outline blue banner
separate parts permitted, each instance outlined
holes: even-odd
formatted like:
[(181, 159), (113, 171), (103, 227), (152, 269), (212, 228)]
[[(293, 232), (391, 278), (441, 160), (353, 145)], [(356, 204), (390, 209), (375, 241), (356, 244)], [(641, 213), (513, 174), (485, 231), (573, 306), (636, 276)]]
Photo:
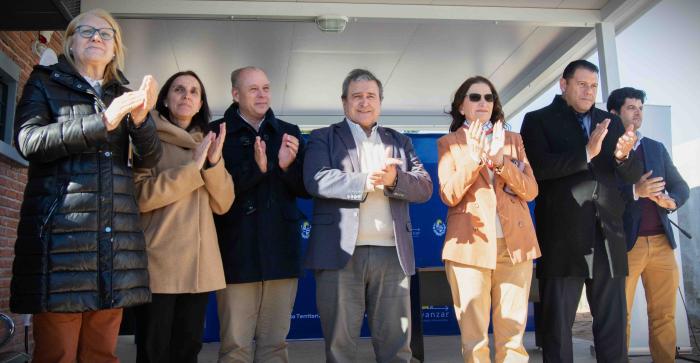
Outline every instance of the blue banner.
[[(446, 216), (447, 208), (441, 201), (438, 193), (437, 162), (437, 140), (443, 134), (409, 134), (417, 153), (433, 181), (433, 196), (428, 202), (421, 204), (412, 204), (410, 207), (416, 263), (417, 268), (434, 267), (442, 267), (441, 252), (446, 230)], [(291, 328), (287, 339), (311, 339), (322, 338), (319, 316), (316, 309), (315, 294), (315, 283), (312, 271), (305, 271), (299, 282), (295, 305), (291, 317)], [(451, 305), (422, 307), (423, 329), (425, 335), (458, 335), (459, 331), (454, 311)], [(208, 307), (205, 327), (204, 342), (219, 341), (219, 328), (214, 295), (212, 293)], [(307, 219), (302, 220), (300, 227), (302, 251), (305, 251), (311, 231), (311, 224), (309, 219), (312, 215), (312, 201), (298, 199), (298, 206)], [(529, 307), (527, 330), (534, 330), (532, 306)], [(362, 329), (362, 336), (370, 336), (365, 318)]]

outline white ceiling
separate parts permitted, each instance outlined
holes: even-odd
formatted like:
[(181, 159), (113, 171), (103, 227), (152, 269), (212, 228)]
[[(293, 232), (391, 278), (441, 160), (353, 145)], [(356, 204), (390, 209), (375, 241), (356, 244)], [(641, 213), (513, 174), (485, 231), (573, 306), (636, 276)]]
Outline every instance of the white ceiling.
[[(338, 3), (361, 4), (395, 4), (448, 5), (471, 6), (502, 7), (512, 7), (545, 8), (580, 9), (598, 10), (603, 7), (607, 2), (607, 0), (510, 0), (382, 0), (378, 1), (366, 0), (356, 0), (352, 1), (342, 0), (299, 0), (295, 1), (283, 0), (245, 0), (255, 2), (286, 2), (309, 3)], [(217, 1), (227, 1), (225, 0), (214, 0)], [(197, 2), (202, 0), (193, 0)]]
[[(204, 1), (147, 0), (126, 4), (105, 0), (83, 0), (83, 8), (102, 7), (119, 16), (127, 51), (126, 74), (137, 85), (144, 74), (152, 74), (162, 83), (176, 71), (192, 69), (202, 77), (214, 115), (221, 115), (231, 102), (229, 74), (233, 69), (248, 65), (260, 66), (267, 71), (272, 86), (273, 110), (280, 115), (312, 115), (322, 124), (328, 122), (317, 115), (332, 115), (331, 121), (342, 113), (340, 98), (342, 80), (350, 69), (360, 67), (372, 70), (385, 84), (384, 115), (424, 115), (426, 120), (433, 120), (447, 109), (452, 94), (462, 81), (471, 75), (484, 75), (492, 80), (504, 98), (504, 108), (508, 114), (514, 114), (555, 80), (568, 61), (583, 56), (596, 46), (590, 18), (613, 23), (619, 29), (624, 28), (659, 0), (540, 0), (524, 1), (508, 0), (486, 1), (458, 0), (384, 0), (380, 2), (322, 0), (323, 9), (333, 9), (334, 4), (351, 13), (366, 14), (374, 10), (382, 13), (381, 18), (353, 17), (344, 33), (321, 33), (314, 23), (302, 16), (313, 15), (313, 9), (302, 3), (321, 3), (315, 0), (292, 2), (210, 0)], [(444, 11), (470, 13), (467, 20), (440, 20), (435, 14)], [(249, 18), (258, 12), (261, 20), (249, 21), (211, 20), (244, 14)], [(287, 12), (274, 19), (268, 16), (276, 9), (275, 4), (287, 5)], [(394, 19), (386, 18), (392, 9), (401, 15)], [(421, 128), (420, 118), (413, 117), (416, 128)], [(294, 14), (295, 22), (284, 18), (285, 14)], [(562, 21), (582, 26), (558, 26)], [(516, 19), (518, 13), (524, 14), (522, 22)]]
[(582, 9), (600, 9), (606, 4), (607, 0), (533, 0), (529, 1), (511, 0), (498, 0), (488, 1), (466, 0), (439, 0), (435, 1), (432, 1), (431, 4), (440, 5), (459, 5), (482, 6), (511, 7), (522, 7), (545, 8), (559, 8)]

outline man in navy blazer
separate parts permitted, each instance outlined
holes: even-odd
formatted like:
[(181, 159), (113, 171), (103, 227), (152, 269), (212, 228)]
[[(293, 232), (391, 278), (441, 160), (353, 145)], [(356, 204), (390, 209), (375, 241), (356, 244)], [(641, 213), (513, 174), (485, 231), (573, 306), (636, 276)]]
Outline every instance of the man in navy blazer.
[(326, 348), (326, 361), (331, 362), (355, 362), (363, 316), (366, 310), (377, 362), (407, 362), (411, 361), (409, 276), (414, 274), (415, 265), (411, 225), (408, 206), (410, 202), (426, 202), (432, 194), (432, 182), (415, 151), (410, 138), (392, 129), (378, 126), (382, 95), (382, 84), (370, 71), (359, 69), (350, 72), (343, 83), (341, 99), (346, 117), (343, 121), (311, 132), (304, 161), (304, 184), (314, 199), (311, 235), (305, 259), (305, 267), (315, 270), (317, 301)]
[(607, 102), (608, 111), (619, 116), (625, 126), (632, 125), (638, 137), (633, 153), (644, 163), (644, 173), (637, 183), (624, 187), (623, 194), (626, 200), (626, 206), (623, 218), (627, 248), (629, 272), (626, 282), (625, 290), (627, 302), (627, 325), (628, 347), (630, 327), (629, 318), (638, 280), (641, 275), (646, 297), (649, 327), (649, 348), (654, 362), (674, 362), (676, 350), (675, 314), (676, 302), (676, 291), (679, 285), (679, 272), (673, 250), (677, 246), (668, 216), (684, 204), (689, 196), (689, 187), (677, 170), (663, 144), (647, 137), (643, 137), (639, 131), (643, 120), (643, 107), (646, 92), (629, 87), (614, 90), (610, 95)]

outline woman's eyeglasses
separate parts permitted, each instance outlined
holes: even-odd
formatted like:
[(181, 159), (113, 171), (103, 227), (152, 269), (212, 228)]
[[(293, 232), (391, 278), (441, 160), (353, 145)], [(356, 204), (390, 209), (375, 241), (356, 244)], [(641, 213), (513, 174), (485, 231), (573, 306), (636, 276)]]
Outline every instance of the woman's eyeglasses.
[(81, 25), (76, 27), (76, 31), (80, 36), (84, 38), (89, 39), (93, 37), (95, 33), (98, 33), (101, 39), (107, 41), (105, 40), (110, 40), (114, 38), (116, 31), (112, 28), (95, 28), (91, 26), (85, 25)]
[(494, 98), (493, 94), (485, 94), (483, 95), (476, 93), (471, 93), (467, 95), (470, 101), (473, 102), (479, 102), (482, 98), (482, 96), (485, 101), (490, 103), (494, 102)]

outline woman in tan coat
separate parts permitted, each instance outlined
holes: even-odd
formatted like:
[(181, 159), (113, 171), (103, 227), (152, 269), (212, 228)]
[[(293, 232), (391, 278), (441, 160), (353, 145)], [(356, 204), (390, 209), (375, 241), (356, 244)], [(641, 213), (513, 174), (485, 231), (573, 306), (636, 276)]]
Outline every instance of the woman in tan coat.
[(209, 292), (225, 288), (224, 273), (212, 213), (221, 214), (226, 213), (234, 201), (234, 190), (232, 178), (226, 170), (221, 154), (226, 132), (225, 125), (221, 125), (218, 137), (208, 130), (210, 115), (205, 91), (199, 78), (194, 72), (184, 71), (171, 76), (160, 91), (153, 116), (163, 148), (163, 155), (155, 168), (136, 170), (136, 181), (139, 206), (142, 213), (142, 226), (147, 240), (148, 267), (153, 298), (151, 303), (137, 308), (137, 362), (196, 362), (200, 350)]
[(449, 133), (438, 140), (438, 173), (441, 199), (448, 206), (447, 229), (442, 255), (461, 332), (463, 358), (465, 362), (490, 362), (488, 335), (489, 317), (492, 310), (496, 355), (496, 362), (528, 362), (528, 355), (522, 343), (527, 316), (528, 298), (532, 272), (532, 260), (541, 256), (527, 204), (536, 197), (538, 189), (519, 134), (504, 130), (503, 115), (496, 90), (488, 79), (478, 76), (467, 79), (456, 92), (451, 108), (452, 122)]

